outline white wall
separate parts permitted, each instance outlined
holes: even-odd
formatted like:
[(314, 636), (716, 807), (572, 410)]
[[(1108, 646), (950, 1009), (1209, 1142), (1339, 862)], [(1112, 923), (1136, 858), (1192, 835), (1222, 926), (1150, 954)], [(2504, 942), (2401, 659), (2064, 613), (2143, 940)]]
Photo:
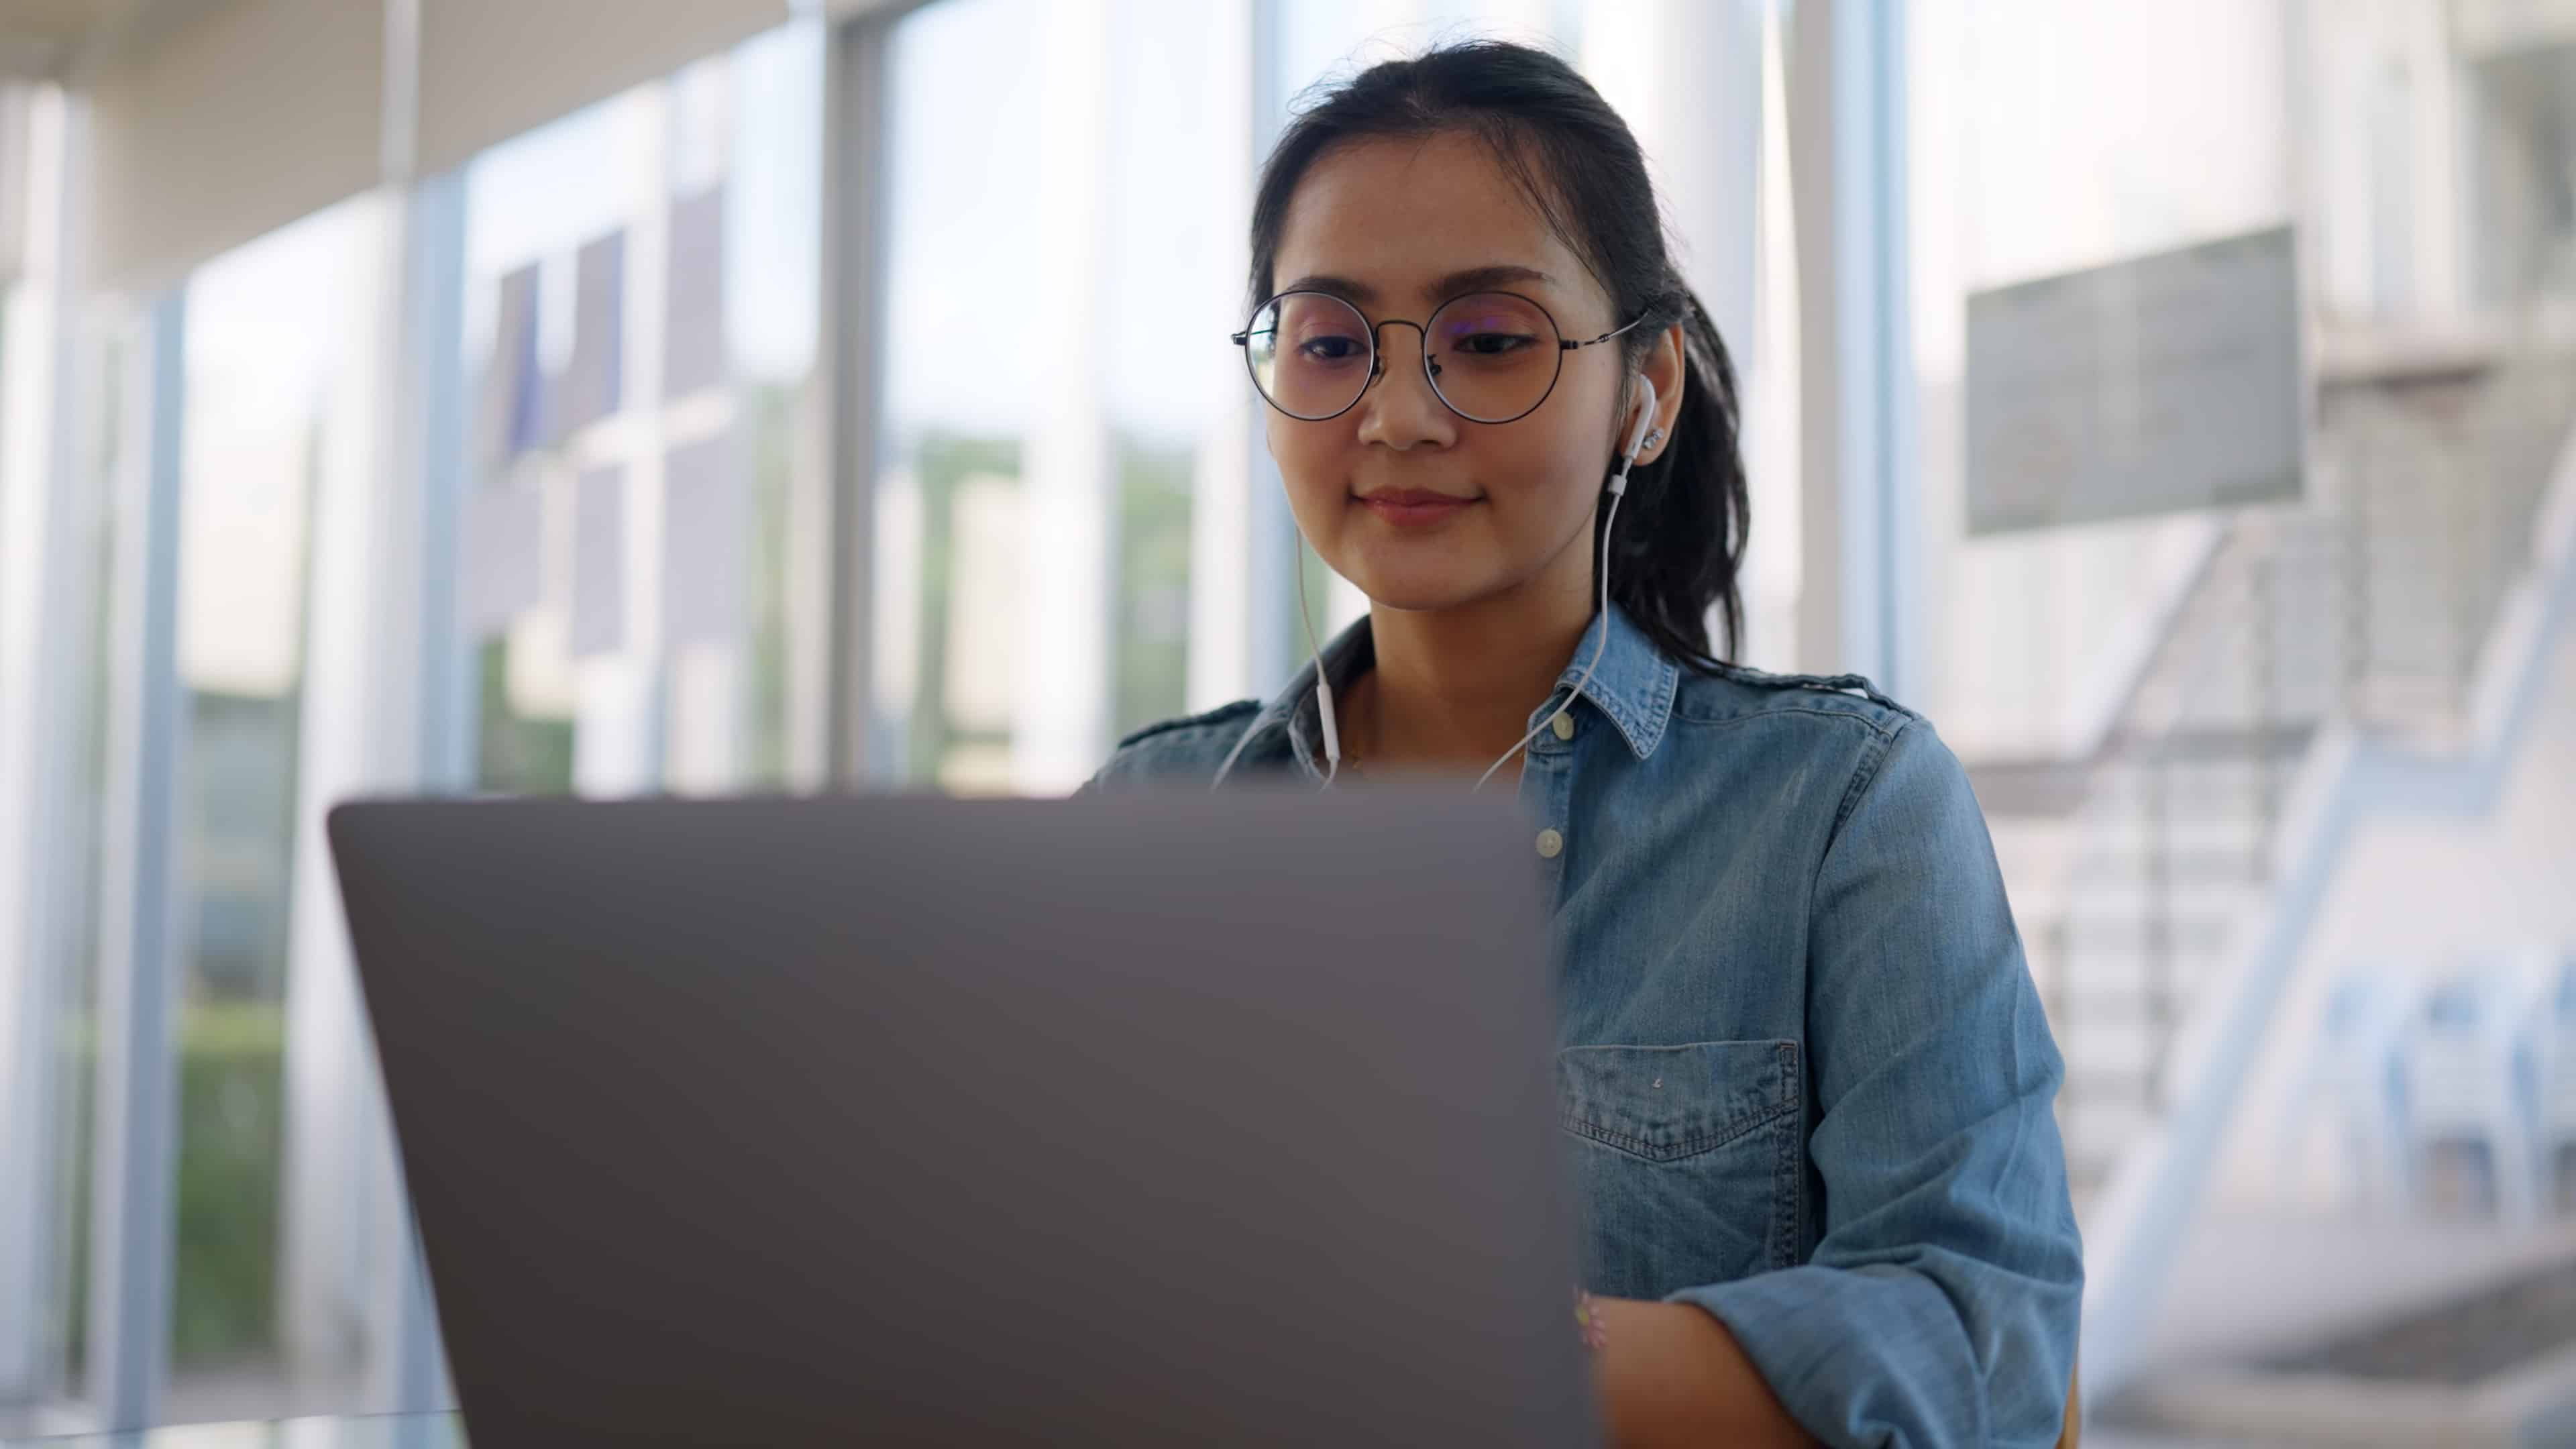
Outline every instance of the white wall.
[(2464, 822), (2417, 818), (2386, 820), (2358, 827), (2274, 1017), (2255, 1072), (2222, 1151), (2212, 1199), (2221, 1207), (2317, 1209), (2331, 1205), (2342, 1175), (2338, 1163), (2320, 1150), (2283, 1158), (2281, 1129), (2294, 1085), (2308, 1059), (2325, 999), (2340, 970), (2360, 960), (2388, 960), (2436, 967), (2459, 952), (2535, 939), (2559, 947), (2576, 942), (2576, 760), (2576, 630), (2562, 639), (2535, 718), (2490, 819)]
[(1968, 293), (2279, 223), (2292, 209), (2285, 0), (2180, 0), (2157, 6), (2065, 5), (2055, 0), (1920, 0), (1912, 12), (1910, 142), (1915, 360), (1921, 385), (1922, 595), (1927, 608), (1914, 698), (1965, 756), (2059, 755), (2081, 746), (2085, 726), (2125, 682), (2131, 661), (2109, 647), (2194, 557), (2195, 519), (2154, 519), (1973, 540), (1963, 537), (1963, 316)]

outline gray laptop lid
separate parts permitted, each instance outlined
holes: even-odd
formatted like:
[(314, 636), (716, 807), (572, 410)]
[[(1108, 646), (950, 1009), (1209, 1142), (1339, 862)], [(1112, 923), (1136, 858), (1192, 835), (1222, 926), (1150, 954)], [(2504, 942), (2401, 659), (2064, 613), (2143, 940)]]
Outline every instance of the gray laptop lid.
[(1575, 1267), (1556, 1135), (1543, 914), (1517, 808), (1445, 788), (1301, 796), (1185, 791), (1060, 802), (957, 802), (913, 797), (743, 801), (363, 803), (334, 810), (329, 830), (456, 1385), (478, 1449), (591, 1442), (1566, 1445), (1593, 1439), (1593, 1409), (1568, 1311)]

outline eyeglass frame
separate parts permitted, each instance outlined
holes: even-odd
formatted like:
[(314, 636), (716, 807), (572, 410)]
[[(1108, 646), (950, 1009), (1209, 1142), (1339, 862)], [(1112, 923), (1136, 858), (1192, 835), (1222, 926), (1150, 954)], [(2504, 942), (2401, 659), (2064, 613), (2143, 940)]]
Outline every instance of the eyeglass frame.
[(1651, 307), (1629, 322), (1588, 340), (1565, 339), (1552, 314), (1542, 304), (1524, 294), (1496, 288), (1481, 288), (1444, 301), (1429, 314), (1432, 321), (1449, 306), (1473, 296), (1505, 296), (1530, 306), (1558, 333), (1555, 371), (1542, 395), (1522, 412), (1503, 419), (1476, 418), (1464, 412), (1447, 398), (1431, 369), (1428, 323), (1395, 318), (1371, 321), (1356, 303), (1336, 293), (1316, 288), (1300, 288), (1278, 293), (1257, 304), (1248, 320), (1254, 320), (1283, 299), (1298, 295), (1314, 295), (1331, 299), (1350, 309), (1366, 326), (1371, 354), (1369, 374), (1350, 401), (1334, 413), (1313, 417), (1293, 413), (1277, 402), (1261, 384), (1249, 352), (1249, 338), (1258, 330), (1249, 326), (1228, 336), (1231, 342), (1242, 349), (1247, 372), (1266, 404), (1291, 420), (1317, 422), (1334, 420), (1357, 406), (1384, 375), (1384, 352), (1378, 341), (1378, 331), (1388, 325), (1413, 326), (1421, 338), (1420, 356), (1427, 385), (1445, 409), (1466, 422), (1498, 427), (1524, 419), (1546, 403), (1561, 379), (1565, 354), (1614, 339), (1640, 326), (1655, 314)]

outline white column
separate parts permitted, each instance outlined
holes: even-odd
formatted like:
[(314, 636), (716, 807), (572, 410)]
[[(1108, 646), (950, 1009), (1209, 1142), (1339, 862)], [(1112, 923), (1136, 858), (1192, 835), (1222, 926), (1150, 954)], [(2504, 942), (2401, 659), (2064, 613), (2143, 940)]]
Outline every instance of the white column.
[(1681, 267), (1741, 364), (1750, 360), (1762, 104), (1762, 7), (1757, 0), (1640, 0), (1631, 4), (1599, 8), (1588, 16), (1582, 39), (1583, 69), (1635, 133), (1684, 250)]
[(174, 799), (181, 709), (176, 657), (184, 301), (174, 292), (154, 303), (122, 401), (127, 438), (119, 453), (108, 671), (107, 775), (102, 806), (97, 1004), (98, 1048), (93, 1123), (85, 1393), (101, 1426), (114, 1431), (152, 1424), (166, 1366), (174, 1232), (176, 947)]
[[(1298, 536), (1281, 477), (1266, 443), (1267, 403), (1250, 400), (1245, 434), (1247, 547), (1242, 566), (1248, 693), (1266, 700), (1286, 683), (1295, 657), (1291, 640), (1297, 632), (1293, 567), (1297, 565)], [(1289, 55), (1294, 49), (1289, 0), (1249, 0), (1251, 143), (1248, 156), (1254, 177), (1286, 124), (1288, 99), (1312, 77), (1288, 74)]]
[(1740, 660), (1762, 668), (1788, 670), (1796, 658), (1803, 547), (1800, 501), (1800, 418), (1799, 279), (1789, 157), (1781, 4), (1762, 0), (1760, 22), (1761, 63), (1755, 296), (1741, 380), (1743, 413), (1742, 440), (1754, 526), (1742, 580), (1746, 614)]
[[(1765, 214), (1766, 25), (1768, 0), (1642, 0), (1588, 12), (1582, 36), (1583, 68), (1635, 133), (1681, 246), (1675, 260), (1685, 280), (1707, 309), (1733, 359), (1738, 376), (1741, 435), (1759, 528), (1744, 586), (1749, 640), (1794, 597), (1796, 532), (1780, 522), (1797, 495), (1787, 473), (1796, 466), (1794, 444), (1783, 450), (1783, 392), (1796, 384), (1780, 372), (1795, 361), (1795, 349), (1766, 347), (1757, 300)], [(1712, 646), (1724, 649), (1712, 620)]]
[(662, 778), (662, 701), (666, 686), (661, 629), (661, 583), (664, 425), (659, 402), (663, 367), (664, 297), (668, 257), (668, 177), (672, 120), (669, 81), (659, 81), (621, 97), (621, 155), (628, 159), (629, 217), (624, 244), (621, 410), (613, 426), (593, 431), (623, 464), (623, 639), (617, 652), (581, 662), (574, 767), (575, 791), (586, 796), (628, 796), (653, 790)]
[(1911, 578), (1917, 552), (1911, 330), (1907, 277), (1905, 48), (1900, 0), (1802, 0), (1794, 12), (1789, 49), (1790, 140), (1800, 284), (1801, 560), (1799, 667), (1816, 672), (1862, 671), (1893, 693), (1909, 688)]
[(417, 39), (417, 0), (388, 0), (384, 185), (352, 203), (357, 286), (325, 408), (324, 447), (314, 499), (299, 758), (294, 890), (286, 990), (285, 1127), (279, 1262), (281, 1333), (291, 1372), (334, 1375), (364, 1369), (372, 1410), (421, 1409), (436, 1402), (436, 1342), (323, 824), (330, 808), (346, 799), (454, 785), (461, 657), (453, 592), (462, 250), (462, 188), (452, 176), (414, 187), (410, 173)]
[[(419, 728), (412, 768), (413, 787), (437, 793), (469, 788), (475, 654), (455, 597), (463, 500), (464, 382), (460, 330), (463, 303), (464, 195), (461, 174), (450, 173), (413, 184), (407, 205), (401, 341), (392, 438), (419, 473), (416, 545), (423, 585), (413, 596), (421, 621), (412, 704)], [(362, 1035), (350, 1091), (365, 1103), (357, 1161), (367, 1192), (360, 1220), (368, 1241), (362, 1264), (368, 1351), (365, 1402), (397, 1413), (451, 1407), (453, 1400), (417, 1230), (401, 1171), (370, 1034)]]
[[(1251, 673), (1249, 567), (1252, 542), (1251, 450), (1257, 447), (1264, 409), (1235, 355), (1223, 360), (1236, 369), (1235, 403), (1202, 432), (1194, 461), (1186, 708), (1194, 713), (1252, 695), (1266, 687)], [(1212, 88), (1220, 104), (1207, 123), (1225, 132), (1217, 153), (1234, 159), (1222, 176), (1211, 176), (1205, 204), (1234, 216), (1249, 215), (1254, 177), (1253, 67), (1265, 59), (1254, 46), (1253, 0), (1214, 0), (1209, 53), (1200, 58), (1206, 75), (1233, 78), (1237, 84)], [(1249, 260), (1248, 247), (1236, 246), (1221, 273), (1227, 285), (1198, 303), (1208, 316), (1232, 318), (1246, 310), (1242, 282)], [(1225, 233), (1240, 238), (1239, 226)]]
[(1251, 542), (1249, 428), (1258, 423), (1238, 407), (1206, 429), (1194, 458), (1186, 710), (1197, 713), (1257, 693), (1262, 686), (1250, 676), (1248, 558)]
[(1342, 630), (1368, 612), (1369, 600), (1362, 590), (1342, 576), (1329, 570), (1324, 598), (1315, 602), (1320, 605), (1316, 644), (1327, 647)]
[(799, 760), (799, 773), (841, 787), (899, 782), (903, 773), (886, 702), (877, 695), (878, 602), (894, 593), (880, 588), (877, 485), (886, 339), (887, 50), (896, 17), (880, 10), (835, 22), (826, 50), (821, 334), (805, 445), (820, 463), (793, 494), (794, 596), (821, 600), (821, 654), (799, 699), (818, 702), (822, 736)]
[[(661, 786), (675, 794), (714, 795), (736, 788), (744, 770), (748, 633), (753, 583), (743, 579), (732, 631), (725, 639), (689, 638), (692, 620), (672, 618), (673, 602), (698, 593), (685, 574), (701, 560), (672, 504), (673, 488), (701, 483), (674, 479), (667, 464), (672, 449), (721, 448), (733, 480), (735, 525), (719, 529), (725, 546), (738, 550), (749, 546), (754, 508), (752, 427), (729, 381), (674, 396), (661, 370), (641, 379), (639, 396), (655, 424), (657, 547), (651, 569), (663, 687)], [(652, 237), (655, 290), (648, 301), (659, 333), (653, 347), (658, 358), (669, 359), (670, 199), (720, 184), (731, 185), (729, 166), (741, 104), (735, 56), (721, 53), (700, 60), (673, 77), (668, 116), (668, 159), (662, 194), (651, 208), (659, 223)]]
[(1051, 381), (1022, 454), (1024, 540), (1022, 669), (1016, 692), (1012, 773), (1014, 788), (1028, 794), (1058, 794), (1078, 786), (1106, 758), (1110, 712), (1111, 523), (1116, 496), (1100, 371), (1092, 355), (1094, 339), (1102, 335), (1110, 172), (1108, 151), (1109, 17), (1106, 0), (1057, 0), (1043, 8), (1047, 128), (1033, 226), (1052, 241), (1056, 312), (1028, 344), (1059, 349), (1055, 365), (1038, 370)]
[(79, 347), (87, 129), (84, 102), (50, 87), (28, 105), (24, 272), (9, 289), (0, 356), (0, 1163), (13, 1164), (0, 1172), (0, 1403), (46, 1388), (43, 1300), (49, 1271), (68, 1235), (54, 1220), (60, 994), (73, 934), (80, 792), (78, 720), (86, 698), (84, 660), (96, 583), (94, 536), (99, 504), (91, 460), (81, 456), (83, 394)]
[[(786, 691), (786, 788), (799, 792), (819, 791), (832, 782), (834, 685), (842, 668), (856, 668), (858, 661), (839, 664), (832, 658), (834, 589), (831, 576), (833, 550), (832, 423), (827, 417), (833, 369), (828, 360), (833, 346), (826, 338), (817, 347), (817, 367), (798, 391), (787, 496), (785, 542), (780, 564), (785, 575), (788, 649)], [(821, 316), (831, 318), (828, 303)]]
[(416, 187), (388, 186), (358, 201), (360, 298), (326, 405), (325, 448), (316, 490), (299, 761), (294, 902), (286, 993), (284, 1181), (281, 1186), (279, 1288), (281, 1340), (291, 1371), (301, 1375), (368, 1374), (372, 1409), (422, 1406), (420, 1355), (435, 1351), (426, 1306), (411, 1279), (415, 1252), (324, 829), (328, 809), (348, 798), (459, 787), (464, 661), (453, 594), (459, 392), (456, 355), (462, 267), (462, 188), (451, 175)]
[(353, 202), (356, 297), (324, 410), (323, 454), (315, 483), (299, 755), (294, 881), (285, 999), (285, 1125), (280, 1223), (281, 1334), (291, 1369), (302, 1374), (349, 1370), (363, 1307), (358, 1146), (364, 1027), (323, 822), (331, 806), (351, 796), (416, 787), (417, 715), (406, 707), (416, 683), (418, 559), (392, 537), (394, 522), (417, 500), (418, 470), (398, 454), (374, 403), (394, 390), (403, 197), (383, 190)]

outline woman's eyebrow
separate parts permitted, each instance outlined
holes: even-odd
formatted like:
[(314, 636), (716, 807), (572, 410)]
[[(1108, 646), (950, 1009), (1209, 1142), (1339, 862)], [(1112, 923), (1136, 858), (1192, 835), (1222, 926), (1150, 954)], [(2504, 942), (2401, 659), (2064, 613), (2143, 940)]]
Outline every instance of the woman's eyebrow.
[(1336, 296), (1355, 303), (1373, 302), (1377, 296), (1376, 290), (1364, 283), (1330, 275), (1316, 274), (1302, 277), (1277, 289), (1281, 294), (1303, 291), (1320, 292)]
[[(1443, 299), (1467, 293), (1528, 283), (1552, 285), (1554, 279), (1540, 269), (1516, 264), (1498, 264), (1471, 268), (1447, 274), (1423, 290), (1426, 298)], [(1379, 299), (1378, 289), (1353, 279), (1325, 274), (1304, 276), (1280, 288), (1279, 292), (1310, 291), (1327, 293), (1355, 303), (1372, 303)]]
[(1431, 294), (1444, 298), (1475, 291), (1504, 288), (1515, 284), (1535, 282), (1544, 285), (1552, 284), (1553, 279), (1541, 270), (1521, 265), (1505, 264), (1479, 267), (1452, 273), (1440, 279), (1431, 290)]

